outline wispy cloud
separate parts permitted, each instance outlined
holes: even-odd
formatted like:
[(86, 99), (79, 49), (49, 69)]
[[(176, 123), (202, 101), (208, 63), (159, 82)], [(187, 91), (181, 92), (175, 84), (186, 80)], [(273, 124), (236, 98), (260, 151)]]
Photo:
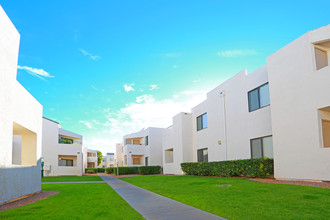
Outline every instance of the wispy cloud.
[(91, 122), (80, 120), (79, 123), (81, 123), (85, 125), (86, 127), (90, 129), (94, 127), (92, 126)]
[(176, 69), (180, 66), (177, 65), (173, 65), (173, 68)]
[(17, 69), (24, 70), (28, 73), (41, 79), (55, 77), (53, 76), (49, 73), (42, 69), (34, 68), (26, 66), (22, 66), (18, 65), (17, 68)]
[(256, 55), (257, 53), (256, 51), (251, 49), (252, 50), (242, 50), (236, 49), (238, 50), (225, 50), (217, 52), (217, 55), (223, 57), (230, 58), (242, 56), (247, 56)]
[(81, 48), (79, 49), (84, 56), (87, 56), (91, 59), (96, 61), (97, 60), (101, 59), (101, 57), (97, 55), (94, 55)]
[(126, 92), (135, 91), (134, 87), (133, 89), (134, 83), (130, 84), (126, 84), (124, 85), (124, 89)]
[(152, 90), (159, 89), (158, 85), (156, 84), (152, 84), (151, 86), (150, 84), (150, 90), (149, 88), (150, 92)]

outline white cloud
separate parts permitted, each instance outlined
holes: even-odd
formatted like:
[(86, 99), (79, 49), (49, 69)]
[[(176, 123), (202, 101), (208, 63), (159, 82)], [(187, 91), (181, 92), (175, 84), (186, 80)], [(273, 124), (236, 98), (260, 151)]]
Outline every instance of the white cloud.
[(217, 55), (222, 57), (231, 58), (241, 56), (248, 56), (255, 55), (258, 53), (254, 50), (225, 50), (217, 52)]
[(192, 83), (197, 83), (201, 81), (201, 79), (197, 79), (192, 81), (194, 82)]
[(91, 123), (91, 122), (81, 120), (78, 122), (84, 124), (87, 128), (92, 129), (93, 127)]
[(55, 77), (51, 75), (49, 75), (51, 74), (42, 69), (34, 68), (26, 66), (22, 66), (18, 65), (17, 68), (17, 69), (24, 70), (28, 73), (41, 79)]
[(190, 112), (191, 108), (203, 101), (206, 97), (206, 91), (191, 91), (187, 92), (181, 92), (174, 95), (175, 99), (170, 99), (156, 100), (152, 95), (148, 94), (136, 97), (136, 102), (127, 104), (126, 106), (116, 111), (105, 112), (106, 122), (102, 125), (109, 130), (105, 130), (105, 133), (120, 140), (123, 135), (138, 131), (143, 128), (152, 127), (161, 127), (166, 128), (172, 124), (172, 117), (181, 112)]
[[(157, 84), (153, 84), (151, 85), (150, 86), (150, 90), (149, 88), (150, 91), (155, 89), (159, 89), (159, 88)], [(143, 90), (142, 89), (142, 91), (143, 91)]]
[(133, 89), (134, 83), (130, 84), (126, 84), (124, 85), (124, 89), (126, 92), (135, 91), (134, 87)]
[(93, 60), (97, 60), (101, 59), (101, 57), (97, 55), (94, 55), (90, 53), (85, 50), (80, 48), (79, 50), (81, 51), (84, 56), (88, 56), (89, 58)]

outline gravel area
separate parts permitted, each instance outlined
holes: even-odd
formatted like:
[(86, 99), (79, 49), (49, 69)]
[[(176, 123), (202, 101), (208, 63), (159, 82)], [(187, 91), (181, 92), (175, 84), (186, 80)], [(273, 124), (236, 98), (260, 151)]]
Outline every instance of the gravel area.
[(28, 197), (15, 201), (1, 205), (0, 206), (0, 211), (8, 210), (26, 205), (31, 204), (40, 200), (45, 199), (58, 193), (59, 192), (53, 191), (42, 191), (38, 193)]
[(321, 182), (303, 181), (285, 180), (267, 179), (249, 179), (252, 181), (267, 183), (285, 184), (302, 185), (307, 186), (311, 186), (323, 188), (330, 188), (330, 182)]

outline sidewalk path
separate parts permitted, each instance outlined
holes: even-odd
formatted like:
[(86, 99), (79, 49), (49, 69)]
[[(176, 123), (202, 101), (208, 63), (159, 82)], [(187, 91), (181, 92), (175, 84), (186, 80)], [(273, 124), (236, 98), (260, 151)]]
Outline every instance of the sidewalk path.
[(100, 176), (105, 181), (125, 200), (137, 211), (141, 214), (147, 219), (156, 220), (168, 220), (172, 219), (185, 220), (213, 220), (225, 219), (215, 215), (198, 209), (168, 198), (133, 185), (126, 182), (110, 176)]

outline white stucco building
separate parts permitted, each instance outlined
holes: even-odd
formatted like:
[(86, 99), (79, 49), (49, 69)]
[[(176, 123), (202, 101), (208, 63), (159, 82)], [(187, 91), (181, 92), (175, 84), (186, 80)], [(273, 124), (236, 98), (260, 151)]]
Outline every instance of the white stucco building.
[(43, 122), (42, 152), (42, 156), (44, 160), (44, 176), (53, 176), (74, 175), (81, 176), (84, 172), (84, 158), (83, 141), (83, 137), (80, 135), (67, 130), (63, 129), (59, 123), (51, 120), (47, 118), (43, 118), (42, 124)]
[(248, 75), (245, 69), (209, 92), (205, 101), (194, 107), (190, 113), (181, 113), (173, 118), (173, 125), (167, 129), (163, 138), (164, 174), (181, 174), (180, 163), (184, 162), (209, 161), (217, 161), (265, 157), (274, 158), (275, 178), (280, 179), (330, 180), (330, 66), (330, 24), (307, 33), (268, 57), (266, 65)]
[(330, 61), (330, 25), (329, 25), (310, 31), (268, 57), (267, 63), (270, 87), (272, 127), (273, 132), (275, 167), (275, 177), (281, 179), (302, 179), (323, 180), (330, 181), (330, 69), (329, 65)]
[[(162, 166), (163, 162), (162, 149), (162, 137), (165, 129), (161, 128), (149, 127), (138, 132), (126, 135), (123, 138), (123, 145), (118, 144), (116, 147), (116, 162), (119, 162), (119, 167), (122, 160), (123, 166), (155, 166), (157, 165)], [(122, 156), (120, 159), (120, 155)]]
[(96, 150), (88, 149), (87, 150), (87, 166), (85, 167), (90, 168), (97, 168), (98, 166), (98, 161), (97, 152)]
[(114, 159), (114, 163), (116, 167), (119, 166), (123, 166), (123, 148), (122, 144), (118, 143), (116, 145), (116, 150)]
[(41, 156), (42, 120), (42, 105), (16, 80), (17, 72), (17, 66), (20, 36), (16, 29), (0, 5), (0, 153), (0, 204), (23, 196), (35, 193), (41, 190), (41, 164), (40, 160)]
[(115, 158), (114, 153), (106, 153), (106, 155), (104, 155), (102, 166), (104, 168), (110, 167), (114, 167), (115, 166), (115, 162), (114, 160)]

